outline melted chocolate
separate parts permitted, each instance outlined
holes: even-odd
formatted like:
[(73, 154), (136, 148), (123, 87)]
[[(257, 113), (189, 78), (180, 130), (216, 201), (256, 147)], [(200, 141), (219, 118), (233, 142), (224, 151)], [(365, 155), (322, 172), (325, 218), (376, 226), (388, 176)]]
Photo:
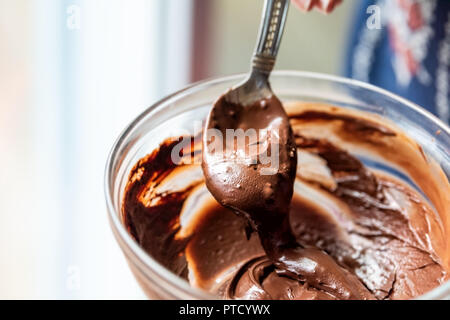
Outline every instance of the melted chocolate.
[[(221, 96), (217, 101), (206, 124), (207, 134), (212, 129), (218, 130), (222, 141), (211, 139), (206, 134), (203, 142), (204, 148), (202, 166), (207, 187), (220, 204), (248, 217), (249, 221), (256, 230), (265, 229), (270, 221), (277, 223), (288, 215), (289, 204), (293, 194), (293, 184), (296, 174), (297, 156), (294, 138), (288, 117), (284, 111), (280, 101), (274, 96), (257, 102), (248, 106), (244, 106), (232, 103), (226, 101), (225, 96)], [(228, 129), (242, 130), (240, 136), (247, 139), (242, 133), (249, 133), (248, 140), (238, 140), (229, 134)]]
[(154, 195), (149, 192), (149, 186), (155, 186), (166, 177), (177, 166), (172, 160), (171, 156), (173, 148), (181, 141), (174, 139), (170, 139), (160, 145), (159, 149), (139, 161), (132, 170), (123, 203), (123, 219), (130, 233), (142, 247), (164, 265), (169, 266), (170, 270), (180, 276), (187, 277), (186, 262), (183, 251), (189, 239), (175, 239), (175, 235), (180, 229), (179, 215), (184, 202), (190, 191), (195, 185), (190, 185), (185, 191)]
[[(248, 144), (233, 145), (230, 151), (224, 140), (218, 152), (217, 145), (211, 146), (206, 134), (202, 164), (206, 185), (211, 193), (220, 204), (233, 210), (238, 214), (243, 214), (257, 231), (266, 254), (281, 273), (296, 280), (306, 281), (310, 286), (329, 291), (335, 296), (344, 299), (370, 299), (372, 296), (356, 277), (341, 267), (327, 254), (316, 248), (306, 248), (297, 242), (291, 231), (289, 219), (289, 207), (293, 193), (293, 186), (296, 174), (297, 154), (291, 127), (280, 101), (274, 95), (269, 99), (261, 100), (250, 106), (244, 106), (227, 102), (224, 94), (216, 103), (211, 111), (210, 120), (206, 125), (206, 129), (214, 128), (220, 131), (222, 137), (226, 137), (228, 128), (253, 129), (264, 129), (268, 131), (267, 135), (257, 137), (257, 145), (268, 144), (278, 149), (276, 172), (265, 174), (261, 171), (268, 167), (258, 161), (252, 166), (246, 164), (244, 150)], [(280, 137), (280, 142), (274, 142), (271, 138), (275, 135)]]
[[(246, 217), (239, 217), (219, 205), (209, 196), (208, 204), (200, 207), (187, 225), (180, 222), (180, 216), (193, 211), (185, 208), (187, 200), (204, 187), (201, 178), (177, 191), (158, 192), (158, 188), (173, 174), (185, 169), (189, 170), (196, 165), (174, 164), (169, 157), (177, 141), (171, 139), (137, 164), (130, 175), (123, 203), (124, 221), (130, 232), (142, 247), (157, 260), (180, 276), (188, 278), (191, 284), (227, 298), (272, 299), (403, 299), (418, 296), (437, 286), (448, 278), (447, 272), (433, 248), (444, 243), (428, 239), (440, 239), (438, 223), (433, 220), (434, 212), (417, 192), (396, 180), (370, 171), (355, 157), (326, 139), (309, 137), (302, 132), (303, 126), (294, 124), (295, 139), (300, 155), (300, 164), (297, 179), (301, 191), (294, 196), (288, 213), (279, 215), (273, 212), (263, 216), (271, 224), (256, 222), (253, 226), (259, 232), (249, 235)], [(304, 112), (294, 116), (295, 120), (316, 121), (323, 123), (334, 121), (347, 128), (346, 134), (359, 131), (359, 138), (365, 143), (377, 136), (379, 140), (396, 138), (397, 133), (390, 128), (355, 117), (337, 117), (325, 114)], [(190, 158), (198, 156), (201, 147), (198, 140), (192, 138), (192, 151), (184, 156)], [(307, 198), (308, 193), (318, 194), (319, 201)], [(309, 159), (314, 163), (314, 168), (308, 172)]]

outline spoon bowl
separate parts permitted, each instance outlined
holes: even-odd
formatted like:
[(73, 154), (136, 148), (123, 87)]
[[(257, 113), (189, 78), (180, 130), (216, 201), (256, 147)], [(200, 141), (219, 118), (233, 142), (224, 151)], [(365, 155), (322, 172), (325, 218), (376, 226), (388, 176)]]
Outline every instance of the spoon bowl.
[(293, 184), (296, 172), (297, 156), (295, 143), (288, 117), (280, 101), (273, 93), (268, 79), (274, 66), (284, 27), (289, 4), (289, 0), (266, 0), (257, 46), (252, 58), (251, 71), (248, 78), (242, 83), (221, 96), (213, 106), (206, 123), (203, 139), (204, 148), (202, 166), (208, 189), (221, 204), (247, 216), (256, 230), (262, 222), (258, 218), (269, 215), (287, 215), (289, 205), (293, 192)]

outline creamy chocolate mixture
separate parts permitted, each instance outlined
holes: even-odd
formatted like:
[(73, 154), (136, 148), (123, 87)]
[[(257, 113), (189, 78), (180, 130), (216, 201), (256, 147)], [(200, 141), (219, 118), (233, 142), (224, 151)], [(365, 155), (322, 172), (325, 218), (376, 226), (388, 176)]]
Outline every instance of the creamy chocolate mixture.
[[(298, 167), (293, 196), (286, 219), (272, 221), (270, 230), (255, 228), (245, 216), (238, 216), (218, 203), (207, 190), (201, 168), (201, 142), (199, 137), (192, 137), (189, 150), (184, 149), (183, 162), (178, 164), (172, 162), (171, 154), (179, 139), (170, 139), (161, 144), (160, 148), (139, 161), (131, 172), (123, 201), (123, 219), (131, 234), (150, 255), (175, 273), (187, 279), (192, 285), (206, 290), (224, 298), (239, 299), (404, 299), (418, 296), (448, 280), (449, 251), (446, 233), (449, 229), (449, 186), (447, 178), (438, 165), (426, 157), (418, 145), (399, 130), (372, 116), (331, 106), (295, 103), (286, 106), (294, 132), (298, 155)], [(369, 169), (358, 159), (376, 158), (400, 170), (416, 184), (409, 185), (381, 172)], [(281, 239), (281, 243), (266, 245), (274, 239)], [(252, 185), (243, 185), (250, 194)], [(269, 248), (284, 248), (274, 253)], [(293, 273), (289, 262), (295, 262)], [(423, 191), (424, 195), (415, 190), (415, 186)], [(279, 261), (287, 261), (288, 265), (281, 265)]]
[[(269, 98), (260, 100), (248, 106), (228, 102), (225, 94), (215, 103), (205, 127), (207, 133), (212, 129), (219, 131), (221, 139), (210, 139), (208, 134), (204, 134), (202, 167), (207, 188), (220, 204), (247, 218), (250, 224), (258, 234), (266, 254), (276, 268), (277, 272), (293, 279), (303, 281), (316, 288), (329, 291), (333, 296), (344, 299), (368, 299), (372, 297), (370, 293), (355, 276), (339, 266), (328, 254), (317, 248), (306, 248), (298, 242), (291, 231), (289, 213), (297, 167), (297, 152), (288, 117), (279, 100), (273, 95)], [(254, 132), (254, 141), (239, 141), (235, 136), (229, 137), (229, 128), (238, 128), (244, 132)], [(266, 150), (271, 151), (277, 158), (260, 156)], [(252, 145), (262, 147), (247, 150)]]
[[(293, 193), (293, 183), (295, 179), (297, 164), (297, 153), (293, 134), (289, 124), (289, 120), (280, 102), (275, 96), (255, 102), (251, 105), (244, 107), (238, 104), (227, 102), (225, 96), (221, 96), (216, 103), (205, 126), (208, 133), (215, 129), (220, 136), (204, 136), (203, 146), (207, 146), (203, 155), (202, 167), (207, 187), (220, 204), (232, 209), (248, 218), (253, 227), (257, 230), (269, 227), (268, 222), (280, 224), (288, 214), (289, 206)], [(241, 141), (229, 132), (231, 127), (242, 137)], [(271, 151), (276, 152), (276, 159), (271, 158)], [(267, 151), (264, 159), (260, 155), (263, 151)], [(249, 133), (246, 138), (243, 133)]]

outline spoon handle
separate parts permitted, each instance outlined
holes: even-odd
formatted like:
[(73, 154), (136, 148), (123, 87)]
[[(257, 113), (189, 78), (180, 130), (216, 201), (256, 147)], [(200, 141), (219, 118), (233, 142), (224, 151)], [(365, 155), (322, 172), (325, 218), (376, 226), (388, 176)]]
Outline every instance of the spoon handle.
[(252, 58), (252, 69), (268, 75), (272, 71), (281, 40), (287, 15), (290, 0), (265, 0), (264, 8), (258, 39), (259, 39)]

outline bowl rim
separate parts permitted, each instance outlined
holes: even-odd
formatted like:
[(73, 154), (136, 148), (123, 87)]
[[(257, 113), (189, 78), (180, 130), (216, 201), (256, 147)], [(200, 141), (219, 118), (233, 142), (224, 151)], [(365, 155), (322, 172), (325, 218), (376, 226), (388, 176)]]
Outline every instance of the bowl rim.
[[(127, 231), (120, 219), (121, 212), (116, 212), (113, 202), (113, 192), (110, 187), (114, 184), (114, 179), (113, 164), (117, 157), (119, 150), (128, 137), (133, 131), (148, 115), (156, 110), (163, 104), (177, 97), (182, 94), (188, 94), (192, 91), (196, 91), (205, 86), (210, 86), (218, 83), (236, 80), (236, 82), (246, 76), (246, 73), (240, 73), (231, 75), (208, 78), (191, 84), (159, 100), (143, 111), (132, 121), (125, 127), (116, 139), (108, 155), (104, 173), (104, 191), (106, 202), (109, 221), (114, 235), (124, 253), (127, 257), (130, 253), (133, 257), (132, 261), (138, 263), (137, 268), (144, 273), (147, 278), (156, 285), (161, 286), (151, 277), (155, 275), (171, 286), (181, 291), (192, 299), (217, 299), (217, 297), (205, 291), (198, 288), (191, 287), (188, 282), (167, 269), (143, 250)], [(322, 80), (359, 87), (386, 96), (403, 104), (435, 123), (441, 130), (450, 136), (450, 128), (442, 121), (428, 111), (405, 98), (374, 85), (357, 80), (334, 75), (306, 71), (288, 70), (276, 70), (272, 74), (282, 77), (287, 76)], [(417, 299), (438, 299), (450, 296), (450, 280), (437, 287), (421, 296), (415, 298)], [(130, 252), (121, 247), (123, 245), (127, 246)]]

